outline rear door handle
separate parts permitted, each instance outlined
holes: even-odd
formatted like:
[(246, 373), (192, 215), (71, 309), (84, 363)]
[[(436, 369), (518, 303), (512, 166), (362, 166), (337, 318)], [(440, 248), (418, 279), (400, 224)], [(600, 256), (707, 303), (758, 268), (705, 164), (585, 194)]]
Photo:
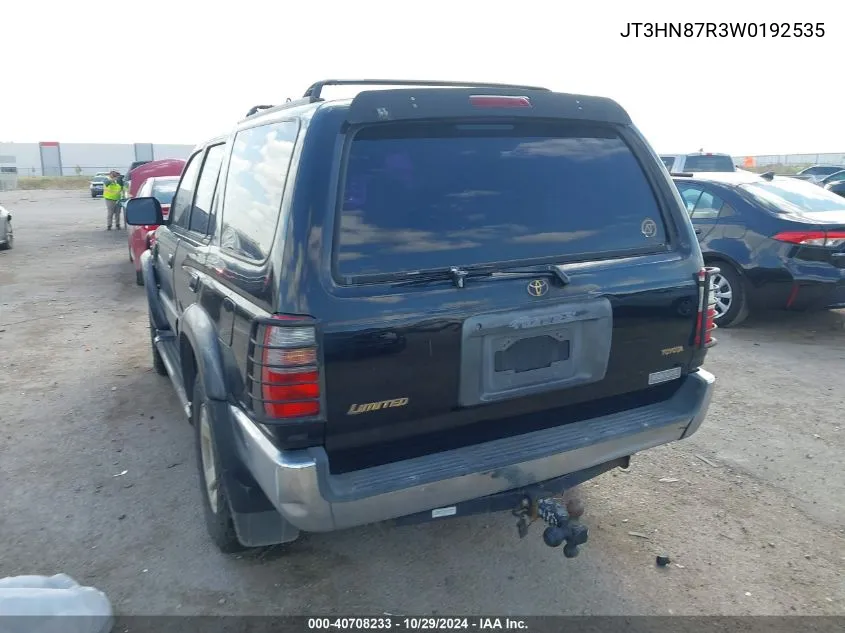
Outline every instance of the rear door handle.
[(196, 293), (198, 288), (199, 282), (199, 275), (193, 272), (189, 272), (189, 277), (188, 285), (190, 290)]
[(702, 231), (702, 229), (701, 228), (694, 227), (694, 230), (697, 235), (700, 235)]
[(167, 264), (169, 268), (172, 268), (173, 266), (174, 254), (172, 253), (168, 255), (167, 260)]

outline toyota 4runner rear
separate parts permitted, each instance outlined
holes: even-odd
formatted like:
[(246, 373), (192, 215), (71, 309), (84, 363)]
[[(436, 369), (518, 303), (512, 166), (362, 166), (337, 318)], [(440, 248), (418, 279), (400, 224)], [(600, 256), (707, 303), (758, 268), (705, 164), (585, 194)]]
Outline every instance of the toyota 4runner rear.
[[(536, 517), (548, 524), (543, 540), (573, 557), (588, 535), (561, 496), (579, 484), (612, 468), (623, 467), (639, 451), (687, 437), (698, 429), (709, 405), (714, 377), (701, 368), (712, 339), (712, 291), (696, 238), (672, 181), (625, 111), (609, 99), (555, 93), (541, 88), (440, 82), (330, 81), (313, 85), (302, 100), (275, 107), (258, 106), (228, 135), (200, 145), (187, 163), (167, 221), (154, 198), (135, 198), (127, 206), (128, 224), (160, 224), (153, 249), (142, 257), (155, 368), (169, 375), (196, 430), (197, 454), (208, 530), (223, 551), (295, 540), (300, 532), (325, 532), (389, 519), (402, 523), (510, 509), (520, 516), (520, 535)], [(324, 86), (350, 83), (374, 86), (347, 100), (323, 100)]]

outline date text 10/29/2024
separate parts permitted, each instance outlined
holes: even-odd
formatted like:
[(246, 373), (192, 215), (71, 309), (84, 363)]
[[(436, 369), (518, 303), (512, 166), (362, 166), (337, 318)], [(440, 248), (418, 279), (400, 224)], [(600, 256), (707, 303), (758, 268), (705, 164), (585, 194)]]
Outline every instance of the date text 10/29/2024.
[(766, 38), (819, 38), (825, 35), (824, 23), (796, 22), (751, 22), (745, 23), (723, 22), (718, 23), (714, 22), (628, 22), (620, 33), (620, 37), (669, 38), (699, 38), (704, 37), (727, 38), (761, 37)]
[(528, 627), (526, 621), (520, 618), (500, 617), (426, 617), (390, 616), (386, 615), (381, 617), (355, 617), (307, 618), (307, 629), (312, 631), (321, 630), (373, 631), (384, 630), (429, 631), (465, 630), (493, 631), (500, 630), (527, 631)]

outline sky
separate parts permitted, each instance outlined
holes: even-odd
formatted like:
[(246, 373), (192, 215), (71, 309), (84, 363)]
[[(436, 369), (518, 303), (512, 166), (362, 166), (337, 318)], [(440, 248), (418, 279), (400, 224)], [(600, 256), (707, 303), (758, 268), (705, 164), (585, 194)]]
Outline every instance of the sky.
[[(252, 105), (277, 103), (300, 96), (312, 82), (326, 78), (414, 78), (517, 83), (544, 86), (557, 91), (611, 97), (622, 105), (658, 152), (715, 151), (734, 155), (845, 152), (841, 62), (845, 41), (845, 3), (841, 0), (792, 1), (768, 0), (647, 1), (429, 0), (425, 2), (379, 2), (367, 0), (272, 1), (126, 0), (115, 3), (56, 0), (5, 0), (0, 15), (4, 60), (0, 65), (0, 142), (195, 143), (230, 130)], [(792, 37), (755, 37), (621, 37), (633, 22), (715, 23), (718, 34), (722, 23), (812, 23), (813, 37)], [(326, 90), (326, 96), (352, 96), (347, 92)], [(818, 37), (815, 24), (822, 23), (823, 35)]]

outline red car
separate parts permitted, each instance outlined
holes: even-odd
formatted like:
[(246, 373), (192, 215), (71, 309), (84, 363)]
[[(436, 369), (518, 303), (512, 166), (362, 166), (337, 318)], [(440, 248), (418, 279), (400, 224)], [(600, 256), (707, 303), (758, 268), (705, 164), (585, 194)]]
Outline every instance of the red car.
[(138, 196), (138, 191), (148, 178), (156, 176), (180, 176), (185, 165), (185, 160), (179, 159), (162, 159), (143, 163), (136, 167), (130, 169), (125, 178), (127, 184), (128, 194), (128, 198), (133, 198)]
[[(154, 197), (158, 199), (161, 205), (164, 218), (168, 218), (170, 206), (180, 178), (179, 176), (154, 176), (147, 178), (136, 192), (136, 197)], [(129, 244), (129, 256), (134, 265), (137, 285), (143, 285), (143, 277), (140, 265), (140, 259), (143, 252), (152, 246), (154, 242), (154, 233), (158, 227), (154, 225), (130, 226), (128, 238)]]

